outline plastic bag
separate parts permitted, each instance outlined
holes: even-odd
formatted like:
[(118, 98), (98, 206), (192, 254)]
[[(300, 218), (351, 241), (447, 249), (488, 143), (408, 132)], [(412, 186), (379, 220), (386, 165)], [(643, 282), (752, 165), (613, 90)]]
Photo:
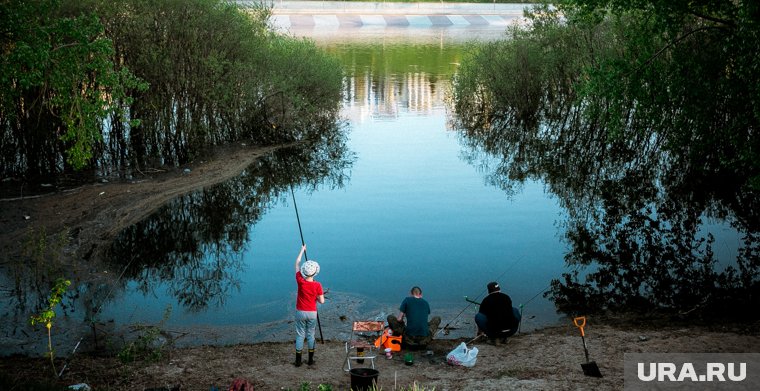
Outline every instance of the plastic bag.
[(478, 347), (468, 348), (465, 342), (463, 342), (446, 355), (446, 359), (449, 364), (454, 365), (468, 367), (473, 367), (476, 362), (478, 351)]

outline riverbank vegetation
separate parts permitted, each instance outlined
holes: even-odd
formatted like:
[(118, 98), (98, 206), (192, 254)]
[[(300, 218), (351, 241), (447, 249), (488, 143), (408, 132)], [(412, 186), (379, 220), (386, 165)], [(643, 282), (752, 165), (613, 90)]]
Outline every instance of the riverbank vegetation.
[(267, 27), (269, 12), (265, 7), (241, 8), (233, 2), (218, 0), (132, 0), (117, 2), (94, 0), (24, 2), (14, 0), (2, 4), (3, 51), (0, 67), (0, 164), (3, 178), (32, 183), (60, 181), (63, 176), (82, 171), (97, 176), (130, 175), (148, 167), (183, 164), (202, 154), (206, 147), (243, 140), (259, 145), (334, 138), (338, 128), (336, 118), (341, 97), (342, 77), (339, 64), (310, 42), (274, 33)]
[[(756, 136), (760, 119), (760, 82), (757, 70), (760, 59), (760, 7), (753, 1), (692, 2), (567, 0), (535, 8), (529, 15), (529, 27), (512, 26), (509, 39), (485, 44), (464, 60), (454, 84), (456, 120), (471, 151), (470, 157), (491, 164), (490, 180), (510, 192), (528, 178), (544, 180), (568, 212), (565, 237), (571, 248), (565, 259), (575, 269), (554, 282), (550, 295), (565, 312), (613, 310), (661, 311), (681, 317), (711, 317), (758, 318), (744, 310), (757, 305), (760, 298), (760, 265), (758, 199), (760, 188), (760, 137)], [(735, 230), (738, 243), (719, 242), (703, 228), (713, 222)], [(727, 258), (715, 255), (736, 245)]]

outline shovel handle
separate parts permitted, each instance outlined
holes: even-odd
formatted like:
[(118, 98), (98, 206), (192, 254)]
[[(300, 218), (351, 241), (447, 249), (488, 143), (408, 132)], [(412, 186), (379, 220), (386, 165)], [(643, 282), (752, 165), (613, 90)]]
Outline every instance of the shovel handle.
[(582, 337), (586, 337), (585, 336), (584, 328), (586, 323), (586, 317), (584, 316), (580, 316), (582, 317), (577, 317), (573, 319), (573, 322), (576, 327), (580, 328), (581, 334)]

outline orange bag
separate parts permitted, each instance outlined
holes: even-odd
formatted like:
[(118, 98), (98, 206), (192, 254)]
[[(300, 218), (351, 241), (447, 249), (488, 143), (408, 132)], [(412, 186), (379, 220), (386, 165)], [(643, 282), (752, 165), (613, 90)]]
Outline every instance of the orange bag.
[(393, 351), (397, 352), (401, 350), (402, 336), (397, 336), (389, 335), (389, 329), (386, 328), (381, 336), (377, 338), (374, 344), (378, 349), (381, 345), (384, 348), (389, 348)]

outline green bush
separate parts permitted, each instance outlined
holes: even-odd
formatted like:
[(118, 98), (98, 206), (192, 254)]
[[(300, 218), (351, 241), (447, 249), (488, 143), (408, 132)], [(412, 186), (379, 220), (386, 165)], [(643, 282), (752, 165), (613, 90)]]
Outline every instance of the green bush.
[(324, 136), (320, 133), (334, 131), (342, 90), (342, 75), (338, 63), (309, 42), (273, 33), (268, 27), (269, 10), (264, 7), (242, 8), (235, 2), (220, 0), (128, 0), (124, 1), (86, 0), (26, 2), (15, 0), (1, 4), (2, 21), (4, 53), (0, 68), (0, 160), (4, 176), (20, 176), (37, 179), (88, 166), (112, 172), (148, 164), (179, 164), (189, 161), (210, 146), (248, 139), (260, 144), (281, 143)]

